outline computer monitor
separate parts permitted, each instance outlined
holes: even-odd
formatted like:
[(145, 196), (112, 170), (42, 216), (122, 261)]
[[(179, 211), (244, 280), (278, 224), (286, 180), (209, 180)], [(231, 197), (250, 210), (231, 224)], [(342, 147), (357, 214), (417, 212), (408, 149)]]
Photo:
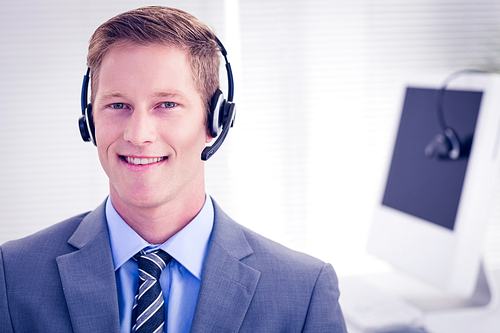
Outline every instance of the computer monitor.
[[(444, 78), (428, 77), (415, 80), (406, 87), (399, 125), (379, 203), (376, 207), (367, 242), (368, 252), (388, 262), (398, 269), (429, 283), (443, 291), (464, 299), (472, 298), (481, 274), (483, 241), (495, 179), (500, 170), (500, 78), (493, 74), (463, 72), (448, 83), (445, 89), (441, 89)], [(449, 150), (438, 142), (450, 136), (445, 133), (445, 128), (452, 128), (460, 142), (461, 154), (447, 153), (457, 147), (449, 143)]]

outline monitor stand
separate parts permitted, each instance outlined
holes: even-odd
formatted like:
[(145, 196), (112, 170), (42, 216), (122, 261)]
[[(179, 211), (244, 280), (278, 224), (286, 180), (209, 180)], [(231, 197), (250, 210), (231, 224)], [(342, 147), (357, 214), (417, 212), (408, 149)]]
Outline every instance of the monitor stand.
[(460, 309), (477, 308), (481, 308), (488, 307), (497, 303), (498, 294), (497, 292), (498, 282), (496, 285), (494, 275), (491, 271), (487, 269), (483, 261), (481, 263), (475, 288), (471, 296), (467, 298), (452, 295), (440, 291), (432, 287), (427, 291), (421, 288), (420, 293), (404, 293), (400, 291), (402, 293), (401, 297), (426, 313), (452, 311)]
[(438, 307), (426, 312), (424, 321), (426, 329), (430, 332), (441, 333), (453, 332), (458, 333), (478, 332), (485, 333), (498, 333), (500, 326), (500, 308), (498, 290), (500, 283), (500, 271), (492, 271), (482, 262), (475, 290), (473, 294), (469, 299), (454, 303), (451, 307), (443, 307), (443, 304), (433, 304)]
[(483, 260), (481, 263), (478, 278), (474, 292), (468, 301), (468, 307), (485, 307), (498, 302), (497, 286), (495, 284), (493, 273), (489, 270), (487, 270)]

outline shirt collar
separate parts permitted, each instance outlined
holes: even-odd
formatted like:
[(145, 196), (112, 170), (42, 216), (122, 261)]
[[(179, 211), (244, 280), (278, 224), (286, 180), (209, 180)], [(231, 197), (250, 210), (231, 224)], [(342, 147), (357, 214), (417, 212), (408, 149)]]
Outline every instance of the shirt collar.
[(206, 195), (205, 203), (198, 215), (180, 231), (174, 235), (164, 243), (158, 246), (154, 246), (146, 241), (141, 237), (124, 221), (116, 211), (109, 196), (106, 203), (106, 216), (110, 237), (111, 248), (112, 252), (115, 271), (117, 270), (134, 255), (142, 249), (149, 247), (160, 248), (169, 253), (174, 259), (188, 270), (196, 277), (201, 280), (201, 274), (213, 226), (214, 212), (212, 201), (210, 196)]

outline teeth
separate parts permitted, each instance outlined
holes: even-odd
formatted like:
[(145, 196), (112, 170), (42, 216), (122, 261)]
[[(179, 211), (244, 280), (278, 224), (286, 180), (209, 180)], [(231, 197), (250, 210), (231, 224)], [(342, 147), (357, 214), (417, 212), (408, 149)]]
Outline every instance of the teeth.
[(144, 165), (149, 164), (156, 163), (163, 160), (164, 158), (165, 157), (146, 158), (139, 158), (125, 157), (128, 163), (134, 164), (137, 165)]

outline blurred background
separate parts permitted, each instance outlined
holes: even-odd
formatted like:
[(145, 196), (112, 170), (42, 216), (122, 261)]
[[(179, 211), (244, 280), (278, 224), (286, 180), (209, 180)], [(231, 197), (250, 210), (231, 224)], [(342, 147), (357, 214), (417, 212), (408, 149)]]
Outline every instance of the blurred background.
[[(0, 11), (0, 243), (27, 235), (69, 217), (96, 208), (108, 194), (107, 179), (99, 164), (95, 147), (81, 140), (77, 124), (80, 114), (80, 88), (85, 71), (88, 40), (99, 25), (118, 13), (141, 6), (161, 4), (187, 10), (212, 27), (227, 49), (235, 78), (236, 122), (223, 146), (206, 164), (207, 190), (229, 215), (242, 224), (274, 240), (332, 263), (340, 275), (374, 272), (388, 269), (386, 265), (365, 253), (365, 243), (374, 207), (379, 202), (399, 118), (405, 82), (416, 75), (442, 75), (443, 79), (453, 71), (468, 68), (497, 70), (500, 66), (500, 2), (496, 0), (306, 0), (177, 0), (156, 2), (133, 0), (18, 0), (4, 2)], [(500, 268), (500, 184), (497, 180), (494, 202), (485, 242), (485, 257), (493, 268)], [(221, 71), (221, 83), (226, 84), (225, 72)]]

